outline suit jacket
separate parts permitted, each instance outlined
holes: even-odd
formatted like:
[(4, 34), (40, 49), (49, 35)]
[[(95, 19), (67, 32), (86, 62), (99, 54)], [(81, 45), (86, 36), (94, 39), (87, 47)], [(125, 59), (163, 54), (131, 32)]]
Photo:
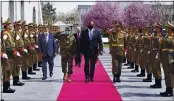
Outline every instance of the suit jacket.
[(89, 37), (89, 32), (87, 28), (86, 30), (82, 31), (81, 36), (80, 44), (81, 42), (80, 47), (81, 52), (85, 55), (88, 55), (92, 52), (96, 53), (97, 55), (98, 53), (98, 51), (103, 51), (103, 45), (100, 32), (96, 29), (93, 30), (93, 35), (91, 41)]
[(39, 40), (38, 38), (39, 42), (39, 48), (42, 54), (43, 52), (44, 56), (48, 56), (46, 55), (50, 56), (54, 56), (54, 55), (56, 51), (56, 43), (54, 38), (52, 34), (50, 32), (48, 38), (48, 42), (46, 42), (46, 35), (43, 33), (39, 35)]

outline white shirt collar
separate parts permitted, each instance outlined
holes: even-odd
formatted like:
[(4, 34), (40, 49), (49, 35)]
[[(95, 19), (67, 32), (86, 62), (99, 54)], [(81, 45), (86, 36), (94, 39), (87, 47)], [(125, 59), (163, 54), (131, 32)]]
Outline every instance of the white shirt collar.
[(94, 31), (94, 27), (92, 30), (88, 29), (89, 32), (93, 32)]

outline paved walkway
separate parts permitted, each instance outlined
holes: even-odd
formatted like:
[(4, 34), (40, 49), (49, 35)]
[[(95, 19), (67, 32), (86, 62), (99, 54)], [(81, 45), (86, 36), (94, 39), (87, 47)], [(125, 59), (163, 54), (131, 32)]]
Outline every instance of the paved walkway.
[[(41, 71), (38, 71), (36, 75), (31, 76), (33, 79), (26, 81), (20, 81), (25, 82), (25, 85), (21, 87), (17, 87), (11, 86), (11, 88), (15, 88), (16, 90), (16, 92), (12, 94), (8, 94), (2, 93), (2, 95), (3, 99), (8, 100), (24, 101), (33, 100), (38, 101), (36, 100), (47, 101), (49, 100), (56, 101), (57, 97), (59, 94), (63, 84), (62, 77), (63, 75), (61, 71), (60, 56), (55, 57), (55, 61), (54, 74), (52, 78), (49, 78), (45, 81), (41, 81), (42, 73)], [(140, 101), (150, 101), (154, 100), (163, 101), (173, 101), (173, 99), (172, 97), (164, 98), (159, 96), (159, 93), (164, 91), (165, 89), (164, 79), (162, 82), (163, 88), (161, 89), (150, 89), (149, 86), (154, 83), (146, 83), (142, 82), (142, 79), (144, 78), (138, 78), (135, 73), (131, 73), (130, 70), (123, 66), (122, 72), (122, 76), (121, 78), (122, 82), (120, 83), (116, 83), (115, 86), (119, 92), (122, 97), (123, 101), (129, 100)], [(111, 79), (112, 79), (111, 64), (111, 58), (109, 54), (108, 55), (108, 50), (107, 48), (105, 49), (106, 53), (102, 56), (100, 56), (100, 59), (107, 72)]]

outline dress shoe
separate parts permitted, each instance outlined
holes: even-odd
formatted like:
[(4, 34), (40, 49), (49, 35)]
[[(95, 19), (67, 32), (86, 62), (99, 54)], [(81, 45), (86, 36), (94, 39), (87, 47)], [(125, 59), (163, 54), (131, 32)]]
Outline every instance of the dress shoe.
[(92, 83), (94, 81), (92, 77), (90, 80)]
[(160, 95), (163, 97), (169, 97), (173, 96), (173, 88), (171, 87), (167, 87), (165, 92), (161, 92)]
[(88, 83), (89, 81), (88, 77), (87, 79), (86, 77), (85, 83)]
[(46, 80), (47, 78), (48, 77), (43, 77), (42, 80)]
[(53, 75), (52, 71), (51, 73), (50, 71), (50, 77), (54, 76)]
[(15, 91), (15, 89), (11, 89), (9, 86), (7, 89), (3, 89), (3, 93), (14, 93)]

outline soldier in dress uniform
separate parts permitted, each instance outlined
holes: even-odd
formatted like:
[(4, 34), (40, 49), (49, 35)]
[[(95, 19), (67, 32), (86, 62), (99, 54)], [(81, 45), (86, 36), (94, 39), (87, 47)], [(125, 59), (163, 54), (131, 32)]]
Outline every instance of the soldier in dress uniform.
[(28, 25), (27, 26), (26, 21), (23, 21), (21, 26), (22, 28), (21, 37), (23, 40), (24, 44), (23, 49), (25, 53), (23, 55), (24, 60), (23, 58), (22, 61), (23, 65), (22, 63), (22, 70), (21, 68), (22, 72), (22, 79), (27, 80), (28, 80), (32, 77), (28, 77), (27, 74), (27, 70), (29, 66), (30, 68), (30, 54), (28, 50), (31, 50), (29, 48), (30, 42), (28, 34), (28, 27), (27, 29)]
[(121, 23), (116, 21), (116, 22), (113, 23), (115, 28), (110, 36), (109, 41), (109, 45), (110, 53), (112, 57), (112, 68), (113, 80), (114, 84), (116, 82), (121, 82), (120, 78), (121, 74), (121, 68), (124, 57), (124, 47), (125, 39), (124, 32), (123, 34), (121, 27), (122, 29), (122, 25)]
[(38, 42), (39, 31), (38, 33), (38, 28), (37, 24), (33, 24), (33, 29), (34, 39), (33, 37), (34, 41), (34, 44), (33, 42), (35, 49), (35, 57), (34, 57), (36, 61), (34, 62), (33, 67), (33, 71), (39, 71), (41, 70), (37, 68), (37, 65), (40, 60), (39, 59), (39, 53), (38, 55), (39, 51)]
[(12, 72), (13, 80), (13, 85), (16, 86), (23, 86), (24, 84), (25, 83), (21, 83), (19, 79), (20, 71), (20, 70), (22, 66), (22, 58), (23, 58), (22, 56), (24, 53), (23, 49), (22, 49), (24, 45), (24, 43), (21, 37), (21, 26), (20, 28), (21, 23), (20, 21), (16, 21), (14, 24), (14, 29), (12, 33), (15, 43), (15, 48), (18, 53), (18, 57), (17, 55), (14, 59), (14, 64)]
[(164, 36), (163, 37), (160, 41), (160, 53), (159, 53), (162, 65), (163, 71), (164, 69), (165, 82), (166, 86), (166, 90), (165, 92), (161, 92), (160, 95), (164, 97), (174, 96), (173, 95), (173, 84), (172, 75), (172, 71), (171, 71), (173, 67), (171, 67), (170, 59), (172, 55), (170, 54), (173, 52), (172, 47), (173, 49), (172, 40), (173, 42), (172, 30), (174, 26), (169, 22), (168, 22), (166, 26), (167, 34)]
[(131, 27), (129, 27), (126, 33), (127, 33), (125, 37), (126, 42), (125, 43), (126, 56), (127, 60), (126, 58), (127, 62), (127, 63), (123, 65), (129, 66), (127, 65), (130, 65), (130, 53), (129, 49), (130, 43), (130, 35), (132, 34), (130, 34), (132, 30)]
[(139, 72), (139, 56), (140, 50), (138, 46), (140, 42), (139, 28), (135, 26), (134, 27), (133, 32), (134, 34), (133, 45), (132, 49), (133, 47), (133, 51), (132, 55), (133, 53), (132, 58), (134, 60), (131, 60), (135, 63), (135, 67), (134, 70), (130, 71), (133, 72)]
[[(70, 32), (69, 28), (67, 28), (66, 27), (65, 32), (64, 34), (60, 34), (58, 39), (61, 41), (59, 41), (60, 43), (60, 53), (61, 57), (62, 71), (64, 73), (63, 80), (70, 82), (71, 82), (71, 81), (70, 77), (73, 72), (72, 69), (73, 64), (72, 66), (72, 64), (73, 58), (75, 54), (76, 44), (74, 35)], [(67, 65), (68, 67), (68, 72), (67, 69)]]
[[(2, 22), (3, 27), (4, 27), (2, 31), (1, 29), (1, 41), (2, 39), (1, 44), (1, 58), (2, 56), (1, 61), (1, 65), (3, 73), (3, 93), (14, 93), (15, 91), (15, 90), (10, 88), (10, 79), (11, 73), (12, 67), (11, 69), (12, 65), (11, 67), (10, 62), (11, 61), (13, 60), (11, 56), (9, 58), (8, 55), (10, 54), (6, 54), (6, 49), (10, 48), (9, 49), (15, 48), (14, 47), (14, 42), (10, 42), (13, 40), (9, 40), (11, 39), (7, 37), (11, 37), (9, 31), (10, 33), (10, 21), (8, 18), (3, 24)], [(10, 46), (12, 47), (7, 47)]]
[(152, 69), (152, 73), (155, 79), (155, 83), (154, 85), (150, 85), (150, 88), (159, 88), (163, 87), (161, 85), (161, 81), (162, 77), (161, 74), (160, 59), (158, 55), (159, 45), (159, 39), (161, 38), (162, 32), (161, 34), (162, 30), (162, 26), (161, 24), (157, 22), (157, 24), (156, 22), (154, 26), (155, 28), (155, 32), (153, 33), (151, 46), (150, 65)]
[(151, 31), (152, 27), (153, 26), (148, 25), (146, 26), (147, 30), (143, 38), (144, 50), (144, 65), (146, 69), (147, 74), (147, 78), (142, 80), (144, 81), (142, 82), (152, 82), (152, 69), (150, 65), (150, 61), (151, 51), (151, 45), (152, 33), (152, 29)]
[(35, 59), (37, 59), (36, 55), (37, 57), (35, 48), (34, 44), (35, 44), (34, 36), (33, 27), (33, 23), (29, 23), (28, 26), (28, 33), (30, 41), (30, 67), (28, 69), (28, 74), (34, 75), (37, 73), (33, 72), (33, 64), (35, 64), (37, 60)]
[[(42, 67), (42, 55), (43, 54), (39, 53), (38, 60), (38, 67)], [(40, 25), (38, 25), (38, 36), (42, 34), (43, 34), (43, 27), (40, 23)], [(37, 41), (38, 41), (38, 40), (37, 39)]]

